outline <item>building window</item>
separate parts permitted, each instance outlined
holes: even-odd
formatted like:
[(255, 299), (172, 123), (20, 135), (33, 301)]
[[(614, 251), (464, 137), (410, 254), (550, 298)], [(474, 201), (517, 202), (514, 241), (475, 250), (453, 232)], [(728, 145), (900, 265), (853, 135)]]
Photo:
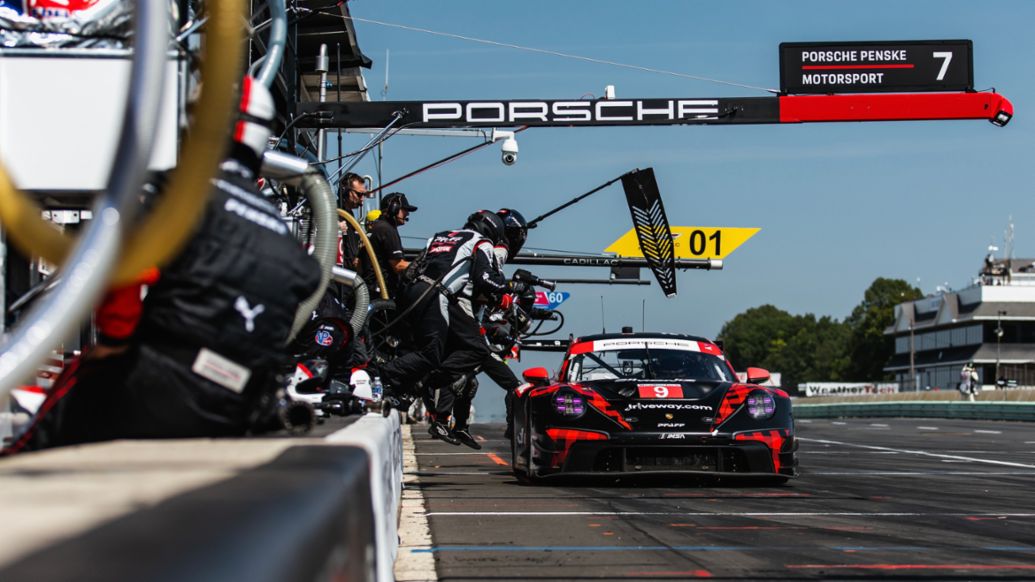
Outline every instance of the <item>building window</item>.
[(901, 336), (896, 338), (895, 343), (895, 354), (909, 353), (909, 342), (910, 338), (907, 336)]
[(944, 330), (936, 332), (935, 337), (936, 347), (940, 349), (942, 348), (946, 348), (950, 346), (950, 339), (951, 335), (949, 330)]
[(974, 325), (966, 328), (967, 336), (967, 341), (966, 345), (971, 345), (980, 344), (983, 342), (982, 331), (982, 325)]

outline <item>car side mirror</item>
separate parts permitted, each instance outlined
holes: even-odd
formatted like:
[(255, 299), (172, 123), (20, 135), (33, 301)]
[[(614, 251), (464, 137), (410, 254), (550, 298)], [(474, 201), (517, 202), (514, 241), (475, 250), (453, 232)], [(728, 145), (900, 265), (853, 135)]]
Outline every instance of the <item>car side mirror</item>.
[(526, 369), (523, 373), (523, 378), (530, 384), (537, 386), (541, 386), (549, 384), (550, 379), (549, 377), (549, 373), (545, 367), (536, 367), (534, 368)]
[(748, 384), (761, 384), (768, 381), (770, 378), (770, 372), (765, 369), (753, 367), (748, 367), (746, 374)]

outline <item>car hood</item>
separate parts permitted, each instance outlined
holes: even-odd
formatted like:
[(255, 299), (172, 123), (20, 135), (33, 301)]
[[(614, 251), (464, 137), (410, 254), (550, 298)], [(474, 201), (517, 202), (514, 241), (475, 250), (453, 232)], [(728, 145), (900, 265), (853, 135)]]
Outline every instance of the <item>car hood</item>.
[[(709, 432), (732, 383), (700, 381), (690, 382), (664, 381), (591, 381), (578, 384), (583, 388), (592, 390), (604, 397), (635, 431), (658, 432)], [(682, 398), (640, 397), (642, 387), (644, 394), (653, 395), (656, 386), (668, 388), (668, 394), (682, 392)], [(672, 389), (678, 386), (679, 392)]]

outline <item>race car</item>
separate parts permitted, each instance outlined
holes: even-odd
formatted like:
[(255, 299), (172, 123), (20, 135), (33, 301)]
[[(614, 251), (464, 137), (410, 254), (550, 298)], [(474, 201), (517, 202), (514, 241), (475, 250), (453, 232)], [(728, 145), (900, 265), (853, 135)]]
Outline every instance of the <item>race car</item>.
[(513, 473), (523, 482), (555, 476), (593, 475), (604, 476), (663, 474), (689, 474), (762, 478), (780, 484), (797, 475), (796, 444), (790, 398), (784, 391), (759, 385), (770, 378), (767, 370), (749, 367), (742, 383), (716, 343), (697, 336), (632, 332), (581, 337), (570, 342), (556, 381), (551, 381), (546, 368), (534, 368), (524, 371), (525, 384), (516, 390), (511, 444)]

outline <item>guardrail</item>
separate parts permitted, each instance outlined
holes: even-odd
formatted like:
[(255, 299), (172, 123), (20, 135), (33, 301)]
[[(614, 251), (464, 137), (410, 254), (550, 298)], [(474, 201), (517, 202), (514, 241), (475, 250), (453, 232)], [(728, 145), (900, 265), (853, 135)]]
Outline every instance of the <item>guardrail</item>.
[(969, 402), (961, 401), (941, 402), (919, 401), (891, 401), (881, 402), (818, 404), (806, 404), (794, 403), (793, 410), (795, 417), (801, 419), (812, 419), (854, 417), (868, 418), (881, 417), (932, 418), (986, 420), (1007, 420), (1035, 422), (1035, 402)]

